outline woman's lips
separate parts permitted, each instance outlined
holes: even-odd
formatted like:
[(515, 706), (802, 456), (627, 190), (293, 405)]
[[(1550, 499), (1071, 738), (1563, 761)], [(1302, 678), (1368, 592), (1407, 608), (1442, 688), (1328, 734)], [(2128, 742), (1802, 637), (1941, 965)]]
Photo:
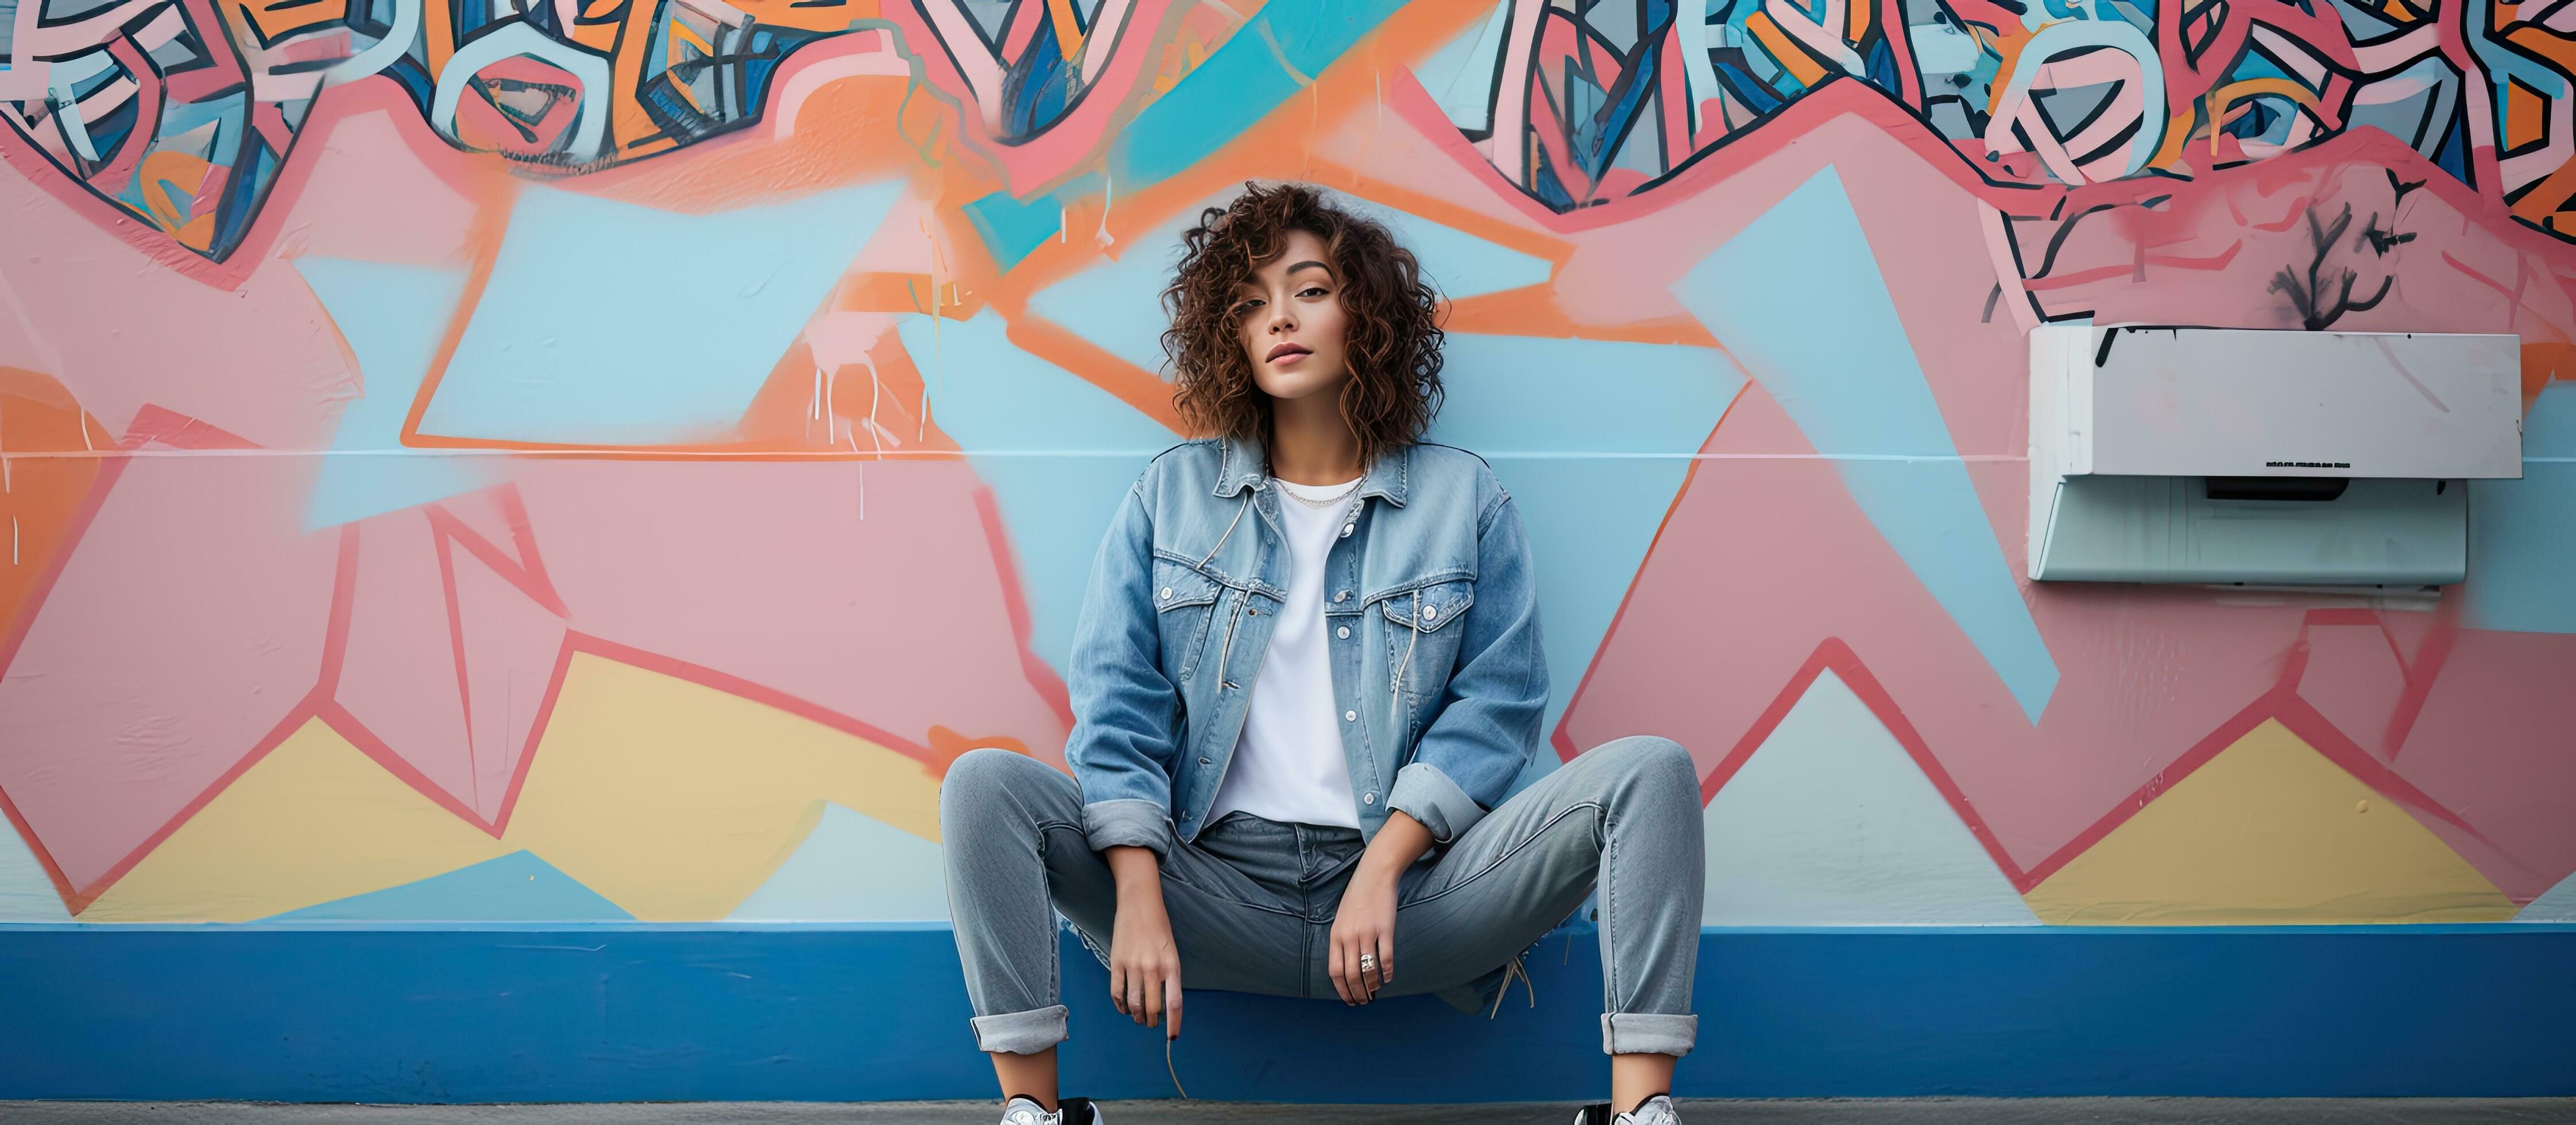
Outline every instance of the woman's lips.
[(1311, 354), (1311, 350), (1292, 343), (1283, 343), (1274, 347), (1266, 357), (1266, 361), (1275, 363)]

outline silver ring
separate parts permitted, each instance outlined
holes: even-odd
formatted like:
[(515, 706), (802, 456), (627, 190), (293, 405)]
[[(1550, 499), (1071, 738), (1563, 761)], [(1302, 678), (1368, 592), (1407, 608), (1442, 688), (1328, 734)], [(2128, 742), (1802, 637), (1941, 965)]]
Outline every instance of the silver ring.
[(1359, 957), (1358, 962), (1359, 966), (1363, 971), (1373, 969), (1376, 965), (1376, 959), (1373, 953), (1362, 953)]

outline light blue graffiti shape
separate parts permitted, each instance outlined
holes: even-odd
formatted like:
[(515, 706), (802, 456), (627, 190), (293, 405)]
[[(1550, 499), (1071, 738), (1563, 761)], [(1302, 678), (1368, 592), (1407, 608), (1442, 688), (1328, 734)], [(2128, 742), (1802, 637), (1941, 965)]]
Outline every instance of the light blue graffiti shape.
[(2042, 26), (2021, 49), (2011, 82), (1995, 102), (1997, 123), (2007, 122), (2030, 95), (2030, 90), (2046, 61), (2106, 47), (2132, 57), (2143, 75), (2137, 87), (2141, 98), (2140, 126), (2132, 138), (2124, 175), (2133, 175), (2142, 169), (2161, 146), (2165, 127), (2165, 93), (2159, 56), (2145, 33), (2123, 21), (2067, 21)]
[(2561, 382), (2546, 386), (2529, 409), (2524, 428), (2524, 478), (2471, 481), (2470, 566), (2465, 590), (2464, 623), (2469, 628), (2532, 633), (2576, 633), (2576, 496), (2576, 384)]
[[(215, 163), (233, 163), (239, 161), (237, 140), (247, 133), (247, 92), (218, 96), (211, 101), (165, 104), (153, 143), (154, 150), (182, 152)], [(154, 176), (154, 181), (167, 187), (161, 198), (184, 222), (219, 205), (213, 198), (198, 202), (192, 189), (182, 189), (168, 179)], [(145, 198), (146, 178), (138, 174), (127, 181), (114, 198), (142, 214), (151, 214), (154, 204)]]
[(947, 921), (949, 917), (940, 846), (840, 805), (827, 802), (820, 821), (778, 869), (727, 917), (737, 921)]
[(1152, 456), (1182, 439), (1105, 391), (1017, 347), (1006, 338), (1004, 320), (987, 308), (968, 321), (933, 324), (928, 316), (905, 316), (898, 325), (899, 337), (932, 391), (932, 419), (963, 448), (978, 476), (993, 488), (1017, 558), (1017, 570), (1031, 607), (1034, 652), (1060, 671), (1067, 667), (1073, 629), (1096, 550), (1117, 506)]
[(1551, 691), (1544, 729), (1551, 729), (1587, 667), (1699, 451), (1745, 380), (1729, 360), (1712, 348), (1452, 333), (1447, 339), (1443, 377), (1448, 394), (1428, 439), (1474, 450), (1491, 464), (1521, 513), (1534, 554)]
[(422, 434), (552, 444), (665, 444), (729, 439), (759, 388), (904, 189), (898, 181), (848, 187), (783, 202), (701, 215), (675, 213), (543, 187), (523, 188), (486, 289), (419, 425)]
[(267, 921), (579, 921), (631, 919), (629, 913), (528, 851), (519, 851), (432, 877), (276, 915)]
[(0, 923), (35, 922), (67, 922), (72, 920), (50, 876), (12, 824), (0, 818)]
[(401, 429), (465, 287), (468, 272), (461, 268), (428, 268), (310, 257), (293, 261), (358, 360), (363, 394), (345, 405), (304, 515), (304, 530), (311, 531), (440, 500), (497, 483), (501, 475), (481, 457), (403, 447)]
[(2576, 923), (2576, 873), (2564, 878), (2551, 889), (2529, 903), (2515, 918), (2518, 922)]
[(1873, 524), (1985, 658), (2035, 724), (2052, 694), (2060, 675), (2033, 621), (1928, 385), (1835, 167), (1827, 166), (1670, 286), (1673, 294), (1768, 388), (1822, 456), (1832, 457), (1848, 490)]
[(1300, 0), (1296, 3), (1266, 5), (1170, 92), (1146, 108), (1114, 141), (1106, 158), (1111, 178), (1120, 192), (1146, 187), (1192, 166), (1261, 120), (1403, 5), (1401, 0)]
[(1547, 282), (1554, 267), (1547, 260), (1507, 248), (1459, 230), (1406, 212), (1362, 203), (1355, 207), (1386, 222), (1401, 243), (1415, 253), (1425, 272), (1443, 296), (1453, 301)]
[[(1028, 309), (1146, 371), (1161, 371), (1166, 364), (1159, 337), (1167, 323), (1158, 298), (1181, 254), (1184, 231), (1198, 222), (1205, 208), (1225, 206), (1239, 194), (1239, 189), (1224, 191), (1186, 207), (1162, 224), (1132, 239), (1117, 259), (1105, 259), (1035, 293)], [(1455, 300), (1543, 283), (1552, 275), (1552, 263), (1433, 221), (1341, 193), (1327, 193), (1337, 203), (1386, 223), (1401, 243), (1416, 254), (1426, 275), (1446, 298)]]
[[(457, 139), (456, 114), (478, 70), (521, 54), (557, 66), (578, 80), (582, 98), (570, 137), (566, 138), (564, 155), (576, 163), (587, 163), (603, 156), (609, 115), (606, 94), (611, 88), (611, 63), (605, 55), (552, 38), (528, 22), (508, 22), (459, 47), (440, 71), (441, 80), (433, 95), (428, 116), (430, 125), (449, 140)], [(401, 40), (406, 49), (410, 40)]]
[(103, 48), (52, 62), (45, 73), (49, 84), (47, 101), (59, 123), (59, 130), (76, 154), (84, 161), (98, 162), (99, 155), (82, 114), (79, 84), (118, 64), (109, 51)]
[(1116, 259), (1106, 258), (1031, 295), (1028, 311), (1062, 327), (1145, 371), (1161, 371), (1166, 361), (1158, 338), (1167, 323), (1158, 298), (1180, 256), (1182, 232), (1197, 222), (1203, 206), (1221, 205), (1234, 194), (1230, 192), (1193, 205), (1148, 232), (1131, 239)]
[(1490, 128), (1493, 92), (1501, 45), (1509, 26), (1512, 4), (1507, 0), (1501, 0), (1483, 20), (1473, 23), (1413, 70), (1419, 82), (1460, 129), (1485, 130)]
[(963, 210), (985, 243), (999, 268), (1008, 271), (1046, 240), (1059, 234), (1064, 214), (1062, 203), (1052, 195), (1041, 195), (1025, 202), (1014, 199), (1007, 191), (997, 191), (966, 204)]
[(1919, 23), (1908, 26), (1917, 70), (1924, 76), (1942, 76), (1968, 73), (1976, 69), (1984, 54), (1981, 44), (1975, 37), (1945, 17), (1938, 23)]
[(374, 75), (404, 56), (419, 36), (425, 0), (392, 0), (390, 22), (383, 36), (370, 46), (333, 65), (323, 73), (325, 89)]

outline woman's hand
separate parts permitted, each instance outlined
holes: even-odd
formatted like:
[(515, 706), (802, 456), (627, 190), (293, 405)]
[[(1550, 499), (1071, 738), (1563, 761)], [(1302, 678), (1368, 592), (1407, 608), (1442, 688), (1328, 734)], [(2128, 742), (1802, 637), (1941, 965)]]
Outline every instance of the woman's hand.
[[(1380, 874), (1362, 867), (1345, 886), (1331, 933), (1328, 972), (1338, 992), (1347, 1004), (1367, 1004), (1392, 978), (1392, 955), (1397, 899), (1397, 882), (1392, 874)], [(1363, 954), (1370, 958), (1364, 967)]]
[(1158, 1026), (1168, 1011), (1167, 1039), (1179, 1036), (1183, 996), (1178, 951), (1161, 893), (1157, 858), (1149, 848), (1120, 846), (1105, 850), (1118, 886), (1118, 899), (1111, 938), (1110, 961), (1110, 989), (1115, 1007), (1141, 1025)]
[[(1400, 875), (1432, 847), (1432, 833), (1406, 812), (1392, 811), (1368, 846), (1345, 889), (1337, 910), (1328, 958), (1328, 973), (1346, 1004), (1364, 1004), (1373, 1000), (1377, 992), (1393, 980), (1393, 943)], [(1363, 967), (1363, 954), (1370, 959)]]

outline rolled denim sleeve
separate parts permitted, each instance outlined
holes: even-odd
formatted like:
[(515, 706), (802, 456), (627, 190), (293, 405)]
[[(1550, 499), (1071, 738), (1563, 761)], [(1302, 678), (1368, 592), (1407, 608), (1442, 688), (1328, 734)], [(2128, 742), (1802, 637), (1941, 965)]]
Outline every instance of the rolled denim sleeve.
[(1067, 685), (1075, 718), (1065, 754), (1083, 794), (1084, 828), (1090, 847), (1142, 846), (1166, 856), (1175, 838), (1169, 811), (1171, 769), (1177, 749), (1178, 690), (1160, 670), (1160, 629), (1145, 592), (1150, 581), (1152, 529), (1141, 480), (1122, 502), (1098, 551), (1075, 631)]
[(1421, 821), (1443, 844), (1464, 833), (1501, 801), (1536, 745), (1550, 685), (1542, 649), (1533, 569), (1525, 530), (1514, 502), (1497, 490), (1498, 499), (1480, 524), (1475, 598), (1460, 626), (1467, 630), (1438, 715), (1420, 737), (1411, 761), (1397, 772), (1387, 804)]

